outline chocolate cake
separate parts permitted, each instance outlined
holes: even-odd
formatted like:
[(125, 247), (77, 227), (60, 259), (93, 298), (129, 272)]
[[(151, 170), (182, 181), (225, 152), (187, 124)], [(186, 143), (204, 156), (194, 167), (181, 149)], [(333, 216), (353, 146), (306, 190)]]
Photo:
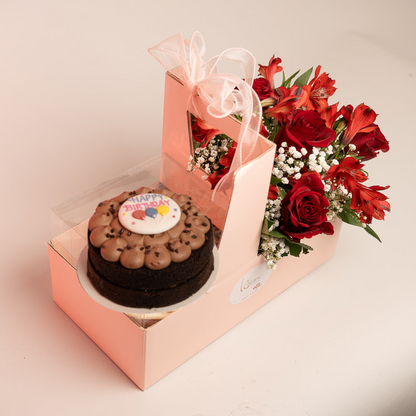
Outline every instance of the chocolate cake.
[(195, 293), (207, 282), (214, 268), (214, 261), (212, 252), (214, 243), (213, 228), (211, 222), (187, 195), (178, 194), (165, 190), (144, 187), (135, 191), (123, 193), (117, 197), (101, 202), (89, 222), (87, 274), (94, 287), (101, 295), (118, 304), (130, 307), (147, 309), (168, 306), (181, 302)]

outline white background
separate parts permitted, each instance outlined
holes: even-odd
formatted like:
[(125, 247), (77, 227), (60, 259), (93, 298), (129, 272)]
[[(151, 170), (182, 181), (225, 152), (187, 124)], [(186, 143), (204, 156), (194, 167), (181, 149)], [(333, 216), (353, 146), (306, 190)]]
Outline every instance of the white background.
[[(415, 204), (415, 89), (416, 67), (415, 31), (416, 3), (410, 0), (382, 1), (238, 1), (45, 0), (0, 0), (0, 169), (1, 179), (0, 372), (0, 412), (5, 415), (89, 414), (227, 416), (416, 416), (416, 276), (414, 264)], [(335, 257), (146, 391), (142, 393), (53, 302), (46, 246), (49, 237), (49, 208), (88, 189), (161, 151), (164, 69), (146, 50), (180, 30), (187, 39), (197, 29), (203, 34), (207, 45), (207, 59), (230, 47), (244, 47), (253, 53), (259, 63), (266, 64), (273, 53), (282, 58), (286, 74), (320, 65), (336, 82), (337, 91), (330, 102), (357, 105), (363, 102), (378, 112), (377, 122), (392, 146), (390, 151), (367, 163), (371, 185), (392, 185), (387, 192), (393, 208), (386, 221), (374, 223), (383, 245), (357, 228), (344, 226)]]

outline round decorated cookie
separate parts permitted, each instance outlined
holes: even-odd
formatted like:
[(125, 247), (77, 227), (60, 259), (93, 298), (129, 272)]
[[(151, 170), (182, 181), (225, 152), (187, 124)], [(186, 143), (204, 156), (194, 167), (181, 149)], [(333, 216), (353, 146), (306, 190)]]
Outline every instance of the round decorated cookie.
[(173, 199), (166, 195), (153, 193), (145, 193), (132, 196), (125, 201), (121, 206), (118, 212), (118, 218), (121, 225), (126, 229), (134, 233), (147, 235), (160, 234), (174, 227), (179, 221), (181, 217), (181, 210), (178, 204)]

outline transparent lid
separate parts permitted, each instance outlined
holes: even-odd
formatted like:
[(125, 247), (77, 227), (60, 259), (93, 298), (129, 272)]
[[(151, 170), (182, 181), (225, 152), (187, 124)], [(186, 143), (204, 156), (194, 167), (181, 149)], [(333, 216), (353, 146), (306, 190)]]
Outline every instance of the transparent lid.
[(161, 166), (161, 156), (159, 155), (140, 163), (140, 164), (131, 168), (110, 180), (72, 199), (51, 208), (51, 236), (50, 245), (75, 268), (79, 255), (87, 242), (88, 220), (94, 212), (99, 202), (115, 197), (123, 192), (136, 189), (145, 186), (165, 188), (159, 181)]

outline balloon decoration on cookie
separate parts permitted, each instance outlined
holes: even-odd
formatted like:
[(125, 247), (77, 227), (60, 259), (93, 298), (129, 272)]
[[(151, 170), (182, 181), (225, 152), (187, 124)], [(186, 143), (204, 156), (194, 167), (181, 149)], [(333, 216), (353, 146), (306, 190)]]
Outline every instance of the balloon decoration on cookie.
[(132, 232), (139, 234), (158, 234), (173, 228), (179, 222), (181, 215), (181, 211), (179, 206), (174, 200), (167, 196), (159, 194), (140, 194), (130, 198), (125, 201), (120, 208), (118, 213), (119, 221), (124, 228)]

